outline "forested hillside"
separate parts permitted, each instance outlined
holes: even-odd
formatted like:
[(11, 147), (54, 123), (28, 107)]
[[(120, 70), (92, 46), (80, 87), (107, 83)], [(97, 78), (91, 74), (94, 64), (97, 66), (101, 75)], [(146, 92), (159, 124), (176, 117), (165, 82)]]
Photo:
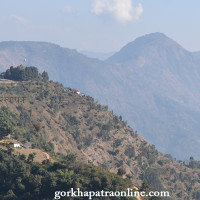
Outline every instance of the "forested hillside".
[[(58, 161), (53, 163), (48, 160), (46, 160), (41, 164), (36, 163), (33, 161), (34, 157), (29, 155), (28, 160), (24, 155), (16, 156), (12, 155), (10, 149), (6, 151), (0, 148), (0, 200), (50, 200), (54, 199), (55, 195), (55, 191), (70, 191), (71, 188), (79, 188), (83, 191), (97, 191), (101, 189), (103, 190), (116, 191), (126, 190), (128, 188), (132, 188), (132, 182), (128, 179), (123, 179), (120, 175), (113, 174), (102, 168), (94, 166), (90, 164), (89, 165), (78, 162), (75, 161), (75, 157), (69, 155), (59, 159)], [(69, 199), (69, 197), (62, 197), (62, 199)], [(115, 197), (116, 200), (121, 198)], [(137, 199), (133, 197), (132, 200)], [(76, 199), (81, 199), (79, 198), (73, 198)], [(129, 199), (125, 197), (124, 199)]]
[[(122, 172), (123, 175), (131, 179), (134, 184), (141, 186), (143, 182), (147, 182), (153, 190), (169, 190), (173, 199), (181, 199), (183, 200), (198, 199), (200, 185), (199, 176), (200, 171), (198, 162), (191, 158), (189, 163), (174, 161), (170, 155), (164, 155), (158, 152), (154, 145), (150, 145), (145, 139), (141, 137), (127, 125), (127, 122), (123, 120), (121, 116), (114, 115), (112, 111), (109, 111), (108, 106), (103, 106), (94, 101), (92, 97), (81, 94), (77, 89), (65, 88), (58, 82), (49, 81), (41, 76), (31, 81), (16, 81), (0, 79), (0, 94), (3, 99), (1, 99), (1, 110), (0, 115), (7, 120), (7, 124), (1, 124), (2, 128), (12, 135), (16, 139), (22, 142), (29, 141), (34, 148), (38, 148), (48, 152), (53, 156), (69, 155), (73, 154), (77, 156), (77, 161), (82, 161), (96, 165), (104, 168), (115, 173)], [(10, 101), (9, 97), (26, 97), (24, 102)], [(1, 131), (1, 137), (5, 136)]]

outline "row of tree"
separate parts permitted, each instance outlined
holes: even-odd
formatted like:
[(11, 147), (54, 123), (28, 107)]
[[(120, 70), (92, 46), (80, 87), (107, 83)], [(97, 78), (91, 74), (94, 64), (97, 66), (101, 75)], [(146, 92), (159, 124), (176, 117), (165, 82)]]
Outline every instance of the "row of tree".
[(16, 67), (11, 66), (10, 68), (6, 70), (6, 72), (1, 73), (0, 77), (6, 79), (17, 81), (25, 81), (32, 80), (40, 78), (44, 80), (49, 80), (49, 78), (48, 73), (44, 71), (42, 74), (39, 73), (37, 68), (32, 66), (28, 67), (23, 67), (25, 66), (21, 65)]

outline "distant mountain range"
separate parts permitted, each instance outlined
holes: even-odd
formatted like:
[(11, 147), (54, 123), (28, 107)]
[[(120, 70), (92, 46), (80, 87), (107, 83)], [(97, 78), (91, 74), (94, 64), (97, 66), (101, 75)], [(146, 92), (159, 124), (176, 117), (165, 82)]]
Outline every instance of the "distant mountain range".
[(0, 42), (0, 71), (5, 71), (9, 66), (23, 64), (25, 57), (27, 61), (26, 64), (36, 66), (42, 71), (45, 70), (49, 73), (51, 79), (59, 81), (65, 86), (79, 89), (81, 91), (94, 97), (101, 103), (106, 104), (118, 114), (123, 116), (128, 123), (151, 143), (155, 144), (160, 151), (164, 153), (170, 153), (175, 157), (182, 159), (186, 159), (193, 155), (196, 159), (200, 159), (200, 133), (199, 135), (200, 125), (200, 52), (193, 53), (184, 49), (174, 41), (163, 34), (159, 33), (155, 33), (143, 36), (128, 44), (119, 51), (105, 61), (89, 58), (75, 51), (49, 43), (39, 42)]

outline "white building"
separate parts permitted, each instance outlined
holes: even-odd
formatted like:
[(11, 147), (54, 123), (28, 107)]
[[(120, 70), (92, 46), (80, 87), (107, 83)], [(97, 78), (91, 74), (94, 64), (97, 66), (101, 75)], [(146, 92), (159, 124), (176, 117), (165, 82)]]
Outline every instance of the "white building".
[(12, 141), (12, 143), (15, 149), (16, 148), (21, 148), (21, 144), (17, 141)]
[(16, 143), (15, 145), (14, 143), (14, 148), (20, 148), (22, 146), (18, 143)]

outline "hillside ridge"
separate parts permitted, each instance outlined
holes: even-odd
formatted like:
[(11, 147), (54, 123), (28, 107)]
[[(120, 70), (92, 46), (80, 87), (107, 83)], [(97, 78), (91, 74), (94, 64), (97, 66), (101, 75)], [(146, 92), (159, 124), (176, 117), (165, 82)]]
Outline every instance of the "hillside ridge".
[[(183, 197), (190, 197), (196, 194), (200, 185), (198, 176), (199, 170), (197, 162), (193, 160), (188, 164), (175, 162), (170, 155), (163, 155), (157, 151), (154, 145), (150, 145), (145, 139), (137, 135), (120, 116), (113, 115), (113, 112), (108, 110), (108, 106), (100, 106), (91, 96), (82, 96), (70, 88), (66, 89), (61, 84), (38, 79), (31, 81), (17, 82), (16, 85), (9, 83), (0, 86), (1, 96), (5, 96), (22, 95), (27, 97), (24, 103), (4, 101), (1, 104), (1, 112), (7, 113), (6, 115), (10, 116), (15, 124), (15, 131), (13, 136), (20, 141), (26, 140), (32, 143), (35, 148), (43, 149), (51, 154), (62, 155), (68, 155), (72, 153), (76, 155), (78, 160), (82, 160), (87, 163), (91, 163), (102, 167), (112, 172), (117, 173), (120, 171), (124, 173), (137, 185), (141, 185), (144, 181), (149, 183), (153, 190), (169, 190), (173, 199), (184, 199)], [(191, 187), (189, 192), (188, 184)], [(174, 186), (179, 184), (179, 188)], [(190, 176), (190, 180), (186, 179)]]

